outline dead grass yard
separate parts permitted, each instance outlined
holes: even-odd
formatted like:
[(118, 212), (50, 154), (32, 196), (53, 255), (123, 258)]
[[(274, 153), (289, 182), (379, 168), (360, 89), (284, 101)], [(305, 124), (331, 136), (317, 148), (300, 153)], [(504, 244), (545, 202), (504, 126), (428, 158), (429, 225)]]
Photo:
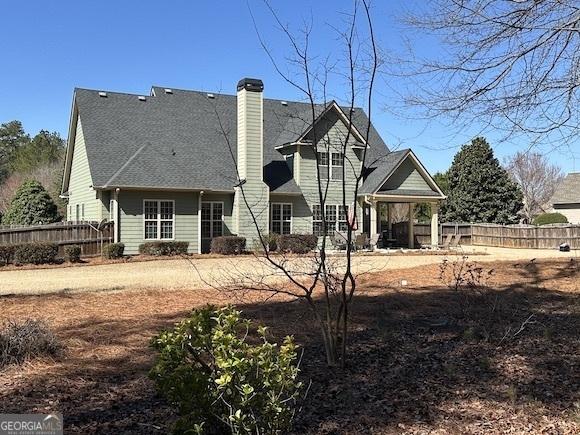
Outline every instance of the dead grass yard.
[[(279, 299), (262, 304), (255, 293), (239, 303), (247, 316), (272, 326), (274, 337), (293, 334), (304, 349), (303, 376), (314, 383), (295, 427), (296, 433), (318, 434), (465, 433), (530, 433), (567, 434), (580, 433), (580, 274), (577, 260), (569, 259), (482, 263), (484, 269), (495, 269), (484, 296), (473, 296), (467, 310), (460, 308), (460, 296), (441, 283), (437, 264), (404, 269), (387, 270), (364, 277), (354, 306), (349, 366), (332, 376), (327, 368), (312, 317), (300, 303)], [(0, 410), (17, 413), (58, 411), (64, 414), (65, 433), (166, 433), (175, 417), (170, 407), (156, 393), (146, 374), (155, 356), (147, 346), (151, 336), (186, 316), (190, 308), (207, 303), (223, 304), (229, 302), (213, 290), (148, 290), (26, 296), (7, 296), (0, 298), (0, 319), (46, 319), (66, 346), (65, 355), (57, 360), (35, 360), (5, 369), (0, 375)], [(498, 343), (509, 326), (513, 334), (531, 313), (533, 321), (514, 337)], [(403, 278), (409, 285), (401, 287)], [(489, 302), (495, 307), (491, 314)]]

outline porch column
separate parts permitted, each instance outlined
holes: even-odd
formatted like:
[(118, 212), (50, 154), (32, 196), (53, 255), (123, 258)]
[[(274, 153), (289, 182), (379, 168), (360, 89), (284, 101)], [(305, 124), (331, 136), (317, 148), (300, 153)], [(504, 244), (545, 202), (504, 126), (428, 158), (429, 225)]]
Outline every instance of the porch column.
[(409, 249), (414, 249), (414, 226), (413, 219), (414, 215), (413, 211), (414, 209), (414, 205), (413, 203), (409, 203), (408, 220), (409, 218), (408, 225), (408, 245)]
[(119, 243), (120, 239), (120, 225), (119, 202), (119, 196), (120, 188), (116, 188), (113, 195), (114, 200), (113, 205), (113, 213), (112, 213), (114, 225), (113, 232), (113, 243)]
[(439, 236), (438, 232), (439, 228), (439, 221), (438, 217), (439, 209), (439, 203), (435, 202), (430, 204), (431, 206), (432, 217), (431, 218), (431, 244), (434, 248), (438, 247), (439, 243)]
[(371, 237), (376, 234), (377, 234), (377, 202), (373, 200), (371, 200), (370, 211), (370, 232), (369, 237)]

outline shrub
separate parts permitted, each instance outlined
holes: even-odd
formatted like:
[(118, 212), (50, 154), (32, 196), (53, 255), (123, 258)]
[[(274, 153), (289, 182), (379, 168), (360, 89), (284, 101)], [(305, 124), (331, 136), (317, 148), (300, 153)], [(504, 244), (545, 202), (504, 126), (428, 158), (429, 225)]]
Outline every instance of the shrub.
[(16, 245), (14, 255), (14, 264), (45, 264), (54, 262), (58, 253), (58, 244), (45, 242), (38, 242), (34, 243), (29, 243), (18, 245)]
[(533, 223), (539, 226), (551, 224), (564, 223), (568, 223), (568, 219), (563, 214), (555, 212), (557, 213), (547, 213), (541, 214), (534, 218)]
[(76, 263), (80, 261), (81, 251), (81, 247), (78, 245), (70, 245), (64, 247), (64, 260), (72, 263)]
[(246, 245), (246, 240), (244, 237), (232, 236), (222, 236), (213, 238), (211, 242), (211, 247), (210, 249), (211, 253), (229, 255), (234, 255), (241, 254), (245, 251)]
[(58, 221), (60, 217), (58, 213), (56, 205), (49, 194), (39, 182), (30, 180), (23, 183), (16, 192), (11, 202), (2, 219), (2, 223), (7, 224), (33, 225), (50, 223)]
[(280, 346), (267, 340), (265, 327), (259, 327), (257, 331), (260, 339), (256, 344), (249, 344), (246, 340), (251, 323), (241, 318), (241, 312), (229, 307), (218, 309), (209, 307), (194, 310), (189, 318), (181, 322), (171, 331), (165, 331), (152, 340), (152, 347), (160, 353), (150, 373), (158, 388), (178, 409), (180, 417), (175, 428), (175, 433), (248, 434), (271, 434), (286, 433), (291, 425), (302, 384), (297, 381), (298, 374), (296, 345), (291, 337), (286, 337)]
[(123, 256), (124, 248), (125, 247), (123, 243), (110, 243), (112, 244), (105, 245), (103, 248), (102, 255), (107, 259), (117, 259), (122, 257)]
[(62, 348), (56, 337), (50, 329), (44, 322), (29, 319), (21, 323), (13, 322), (6, 323), (0, 331), (0, 367), (10, 364), (19, 364), (30, 358), (42, 356), (56, 356), (61, 352)]
[(145, 242), (139, 246), (139, 253), (144, 255), (163, 256), (183, 255), (187, 253), (189, 242), (171, 241), (155, 241), (151, 242)]
[(14, 245), (0, 245), (0, 264), (6, 265), (12, 263), (14, 259), (14, 255), (16, 246)]
[(280, 235), (278, 239), (278, 247), (280, 251), (301, 254), (307, 253), (313, 250), (317, 247), (318, 237), (312, 234), (290, 234), (288, 235)]

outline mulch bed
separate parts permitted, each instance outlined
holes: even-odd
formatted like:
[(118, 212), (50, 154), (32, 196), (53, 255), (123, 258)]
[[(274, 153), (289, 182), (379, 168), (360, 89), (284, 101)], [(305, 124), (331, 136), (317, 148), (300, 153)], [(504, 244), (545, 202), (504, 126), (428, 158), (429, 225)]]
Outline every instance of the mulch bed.
[[(495, 270), (487, 283), (490, 290), (467, 299), (442, 283), (437, 265), (365, 275), (360, 281), (361, 291), (354, 305), (348, 364), (344, 369), (328, 369), (311, 314), (300, 303), (277, 299), (263, 303), (253, 294), (242, 305), (245, 315), (272, 326), (274, 337), (293, 334), (305, 350), (301, 368), (304, 379), (312, 379), (312, 386), (295, 423), (295, 433), (318, 434), (463, 433), (579, 433), (580, 427), (580, 275), (577, 261), (546, 260), (527, 263), (488, 263), (482, 267)], [(151, 336), (183, 318), (193, 306), (232, 302), (213, 291), (131, 291), (0, 298), (0, 319), (40, 318), (48, 321), (67, 348), (64, 356), (57, 360), (36, 360), (4, 369), (0, 376), (0, 410), (20, 413), (58, 411), (64, 414), (65, 433), (168, 433), (176, 415), (157, 393), (146, 375), (155, 357), (148, 345)], [(518, 331), (531, 314), (531, 320)]]

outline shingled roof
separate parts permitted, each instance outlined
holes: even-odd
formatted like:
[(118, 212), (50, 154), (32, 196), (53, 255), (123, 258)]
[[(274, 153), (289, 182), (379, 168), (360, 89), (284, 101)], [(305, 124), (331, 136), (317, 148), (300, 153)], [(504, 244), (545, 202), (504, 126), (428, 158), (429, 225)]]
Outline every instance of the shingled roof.
[(552, 204), (580, 204), (580, 173), (569, 173), (557, 188), (554, 195), (552, 199)]
[[(172, 89), (172, 93), (166, 93), (162, 87), (152, 87), (152, 95), (139, 99), (138, 95), (108, 92), (106, 97), (99, 96), (99, 90), (75, 89), (75, 102), (81, 122), (93, 184), (96, 188), (123, 187), (232, 191), (236, 181), (235, 160), (237, 153), (237, 101), (235, 95), (214, 94), (212, 99), (204, 92)], [(301, 193), (283, 157), (274, 147), (298, 138), (304, 125), (301, 120), (311, 107), (308, 103), (290, 102), (283, 104), (280, 100), (264, 99), (264, 179), (274, 193)], [(372, 125), (369, 136), (368, 162), (379, 162), (390, 151)], [(353, 124), (361, 131), (365, 131), (368, 118), (362, 109), (356, 109), (353, 114)]]

